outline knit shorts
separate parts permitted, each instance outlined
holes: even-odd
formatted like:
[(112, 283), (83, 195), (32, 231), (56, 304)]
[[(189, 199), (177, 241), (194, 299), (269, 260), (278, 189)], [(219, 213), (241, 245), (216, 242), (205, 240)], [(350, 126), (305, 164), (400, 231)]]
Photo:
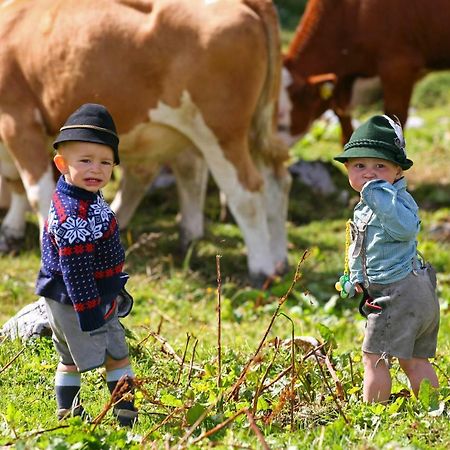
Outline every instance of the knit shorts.
[(104, 365), (107, 356), (115, 360), (120, 360), (128, 357), (128, 347), (126, 342), (124, 329), (115, 315), (100, 328), (90, 332), (85, 332), (81, 330), (78, 322), (76, 313), (72, 305), (61, 304), (56, 301), (46, 298), (46, 304), (49, 321), (53, 334), (53, 341), (56, 349), (60, 357), (60, 362), (65, 365), (75, 365), (79, 372), (84, 372)]
[(362, 350), (365, 352), (403, 359), (418, 358), (430, 358), (435, 356), (440, 317), (439, 304), (436, 293), (436, 275), (432, 266), (428, 264), (422, 268), (414, 271), (400, 281), (389, 284), (371, 284), (367, 290), (372, 299), (364, 306), (364, 310), (367, 314), (367, 320)]

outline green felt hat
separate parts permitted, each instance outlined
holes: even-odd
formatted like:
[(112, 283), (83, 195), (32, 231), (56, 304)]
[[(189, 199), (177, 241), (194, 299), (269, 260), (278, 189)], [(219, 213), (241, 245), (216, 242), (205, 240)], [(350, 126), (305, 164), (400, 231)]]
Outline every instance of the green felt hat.
[(397, 117), (392, 118), (386, 115), (375, 115), (355, 130), (350, 138), (349, 142), (344, 147), (344, 152), (334, 158), (336, 160), (344, 163), (350, 158), (361, 158), (366, 157), (384, 159), (392, 162), (400, 166), (403, 170), (407, 170), (413, 165), (413, 161), (407, 158), (402, 128)]

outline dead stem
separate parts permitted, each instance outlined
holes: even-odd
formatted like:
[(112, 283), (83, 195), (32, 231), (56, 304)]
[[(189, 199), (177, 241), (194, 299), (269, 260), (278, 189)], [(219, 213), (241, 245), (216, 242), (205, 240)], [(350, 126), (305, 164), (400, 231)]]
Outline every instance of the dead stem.
[(336, 405), (346, 424), (349, 424), (349, 421), (344, 413), (340, 404), (338, 400), (330, 386), (327, 379), (319, 360), (316, 353), (314, 352), (313, 354), (315, 358), (317, 363), (323, 379)]
[(272, 366), (279, 351), (279, 342), (278, 338), (276, 338), (275, 347), (275, 351), (273, 356), (272, 359), (267, 367), (259, 385), (257, 386), (255, 394), (253, 401), (252, 409), (252, 413), (255, 414), (257, 409), (257, 402), (260, 395), (264, 388), (264, 384), (270, 370)]
[(256, 424), (253, 416), (250, 411), (247, 408), (245, 411), (246, 414), (251, 428), (260, 442), (264, 450), (270, 450), (270, 448), (265, 440), (263, 435), (261, 431), (257, 425)]
[(187, 336), (186, 343), (183, 355), (178, 373), (177, 379), (175, 385), (177, 386), (179, 383), (184, 365), (187, 351), (189, 343), (191, 337), (189, 333), (187, 333)]
[(174, 450), (183, 448), (183, 444), (187, 441), (192, 434), (199, 425), (213, 409), (219, 402), (222, 398), (222, 395), (219, 395), (219, 396), (213, 404), (212, 404), (207, 408), (205, 410), (191, 426), (187, 431), (183, 437), (179, 440), (175, 447), (171, 447), (171, 450)]
[(221, 290), (222, 282), (221, 275), (220, 260), (221, 256), (217, 254), (216, 257), (217, 286), (217, 347), (218, 366), (217, 381), (217, 387), (220, 388), (222, 384), (221, 380), (222, 366), (221, 333), (221, 327), (222, 329), (221, 320)]
[(294, 431), (294, 400), (295, 382), (296, 378), (295, 361), (295, 330), (294, 323), (290, 317), (282, 312), (279, 314), (287, 318), (291, 323), (291, 381), (290, 405), (291, 431)]
[[(46, 433), (52, 432), (61, 429), (68, 428), (72, 425), (62, 424), (64, 425), (59, 425), (55, 427), (43, 430), (41, 430), (35, 431), (27, 435), (20, 438), (21, 440), (36, 437)], [(2, 450), (3, 448), (12, 446), (16, 444), (16, 441), (11, 441), (1, 445)], [(16, 435), (16, 440), (19, 439)]]
[(243, 382), (247, 374), (250, 367), (259, 354), (260, 351), (263, 346), (276, 318), (279, 314), (281, 308), (291, 293), (296, 284), (301, 278), (300, 267), (308, 255), (308, 251), (305, 251), (302, 257), (297, 265), (293, 280), (285, 295), (280, 298), (278, 304), (277, 308), (272, 316), (271, 320), (252, 358), (248, 361), (235, 384), (233, 386), (228, 396), (228, 400), (237, 395), (238, 390), (240, 386)]
[(344, 400), (346, 397), (342, 384), (338, 377), (334, 368), (328, 355), (326, 355), (325, 358), (325, 363), (329, 372), (335, 383), (337, 393), (338, 397), (340, 400)]
[(198, 340), (197, 337), (194, 343), (191, 358), (189, 367), (188, 378), (187, 382), (186, 389), (189, 387), (192, 376), (192, 372), (194, 365), (195, 355), (196, 349), (198, 342)]
[[(158, 334), (154, 332), (150, 332), (149, 335), (162, 344), (161, 348), (162, 352), (172, 357), (181, 365), (185, 364), (182, 359), (175, 351), (165, 338)], [(192, 364), (192, 369), (196, 369), (195, 370), (200, 372), (204, 372), (204, 369), (199, 366), (193, 365)]]
[(267, 385), (262, 387), (260, 391), (260, 394), (272, 386), (278, 381), (282, 378), (293, 369), (291, 364), (290, 366), (286, 368), (272, 381)]
[(0, 370), (0, 374), (4, 372), (8, 367), (12, 365), (17, 358), (25, 351), (25, 347), (23, 347), (6, 365)]
[(212, 435), (219, 431), (235, 420), (235, 419), (241, 415), (246, 412), (246, 408), (242, 408), (242, 409), (238, 411), (234, 414), (213, 428), (203, 433), (192, 441), (191, 444), (195, 444), (203, 439)]
[(130, 391), (134, 386), (134, 381), (130, 376), (125, 375), (119, 379), (108, 401), (104, 406), (101, 412), (96, 416), (92, 422), (94, 426), (94, 431), (97, 426), (103, 419), (109, 410), (117, 403), (130, 393)]
[(179, 407), (175, 409), (163, 419), (164, 420), (155, 426), (149, 431), (144, 435), (141, 441), (141, 445), (147, 444), (149, 436), (163, 426), (174, 416), (178, 413), (186, 409), (187, 408), (183, 405), (182, 407)]

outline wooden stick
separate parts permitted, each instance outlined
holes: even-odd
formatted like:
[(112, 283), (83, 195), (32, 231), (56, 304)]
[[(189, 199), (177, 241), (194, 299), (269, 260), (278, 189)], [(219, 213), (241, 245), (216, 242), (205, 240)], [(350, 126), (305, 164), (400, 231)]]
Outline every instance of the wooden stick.
[(25, 351), (25, 347), (23, 347), (4, 367), (0, 370), (0, 374), (4, 372), (8, 367), (12, 365), (17, 358)]
[(260, 442), (264, 450), (270, 450), (270, 448), (265, 440), (263, 435), (261, 431), (256, 424), (253, 416), (250, 411), (247, 408), (245, 411), (251, 428)]
[(191, 444), (195, 444), (203, 439), (212, 435), (219, 431), (235, 420), (235, 419), (241, 415), (246, 412), (246, 408), (242, 408), (231, 416), (213, 428), (209, 430), (204, 432), (199, 436), (192, 441)]
[(175, 385), (178, 385), (179, 383), (183, 368), (189, 343), (191, 337), (189, 333), (187, 333), (187, 336), (186, 343), (183, 355), (178, 373), (177, 379)]
[(343, 411), (339, 402), (333, 391), (329, 385), (325, 374), (318, 358), (316, 353), (314, 351), (314, 356), (316, 360), (324, 381), (333, 399), (336, 404), (339, 411), (343, 418), (347, 425), (349, 422), (346, 416)]

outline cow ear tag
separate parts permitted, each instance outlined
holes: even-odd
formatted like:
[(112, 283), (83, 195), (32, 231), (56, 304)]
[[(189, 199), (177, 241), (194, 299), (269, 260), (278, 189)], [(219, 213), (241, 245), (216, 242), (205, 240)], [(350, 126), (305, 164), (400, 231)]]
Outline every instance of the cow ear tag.
[(326, 100), (330, 99), (333, 93), (334, 87), (334, 83), (330, 81), (329, 81), (322, 83), (319, 89), (319, 93), (322, 100)]

